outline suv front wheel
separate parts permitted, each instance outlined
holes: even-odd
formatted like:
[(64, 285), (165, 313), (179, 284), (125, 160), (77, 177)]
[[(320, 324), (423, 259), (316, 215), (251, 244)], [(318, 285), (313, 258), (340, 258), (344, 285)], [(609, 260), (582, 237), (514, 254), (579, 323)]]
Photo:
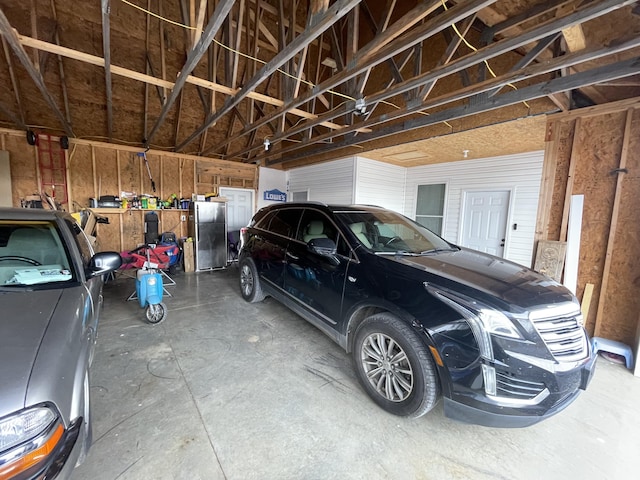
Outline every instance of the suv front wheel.
[(364, 320), (357, 329), (353, 353), (355, 367), (359, 381), (372, 399), (385, 410), (396, 415), (416, 418), (425, 414), (433, 408), (438, 400), (440, 391), (438, 379), (434, 363), (426, 346), (409, 326), (394, 316), (386, 313), (379, 313)]

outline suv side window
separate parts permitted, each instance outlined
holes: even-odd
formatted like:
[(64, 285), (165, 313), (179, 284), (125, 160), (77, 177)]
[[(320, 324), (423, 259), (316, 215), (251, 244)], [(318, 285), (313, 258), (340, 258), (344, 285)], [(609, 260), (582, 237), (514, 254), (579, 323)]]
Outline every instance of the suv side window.
[(293, 208), (285, 208), (277, 211), (270, 221), (268, 230), (274, 233), (290, 238), (295, 236), (297, 229), (301, 210)]
[(350, 250), (344, 239), (328, 216), (317, 210), (309, 209), (305, 209), (301, 219), (300, 226), (296, 239), (306, 243), (315, 238), (328, 238), (332, 240), (336, 243), (338, 254), (347, 257), (350, 255)]

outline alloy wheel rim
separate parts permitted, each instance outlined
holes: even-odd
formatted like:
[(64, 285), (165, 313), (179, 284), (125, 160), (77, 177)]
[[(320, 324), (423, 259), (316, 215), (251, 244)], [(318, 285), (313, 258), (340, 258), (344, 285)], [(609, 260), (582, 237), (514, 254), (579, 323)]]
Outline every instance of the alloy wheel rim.
[(399, 402), (406, 400), (413, 391), (414, 383), (414, 374), (410, 363), (405, 352), (394, 339), (382, 333), (373, 333), (366, 337), (361, 347), (360, 356), (361, 365), (369, 382), (376, 392), (388, 401)]
[(244, 265), (242, 269), (241, 276), (241, 287), (243, 292), (245, 296), (249, 296), (253, 289), (253, 277), (252, 273), (250, 269), (247, 265)]

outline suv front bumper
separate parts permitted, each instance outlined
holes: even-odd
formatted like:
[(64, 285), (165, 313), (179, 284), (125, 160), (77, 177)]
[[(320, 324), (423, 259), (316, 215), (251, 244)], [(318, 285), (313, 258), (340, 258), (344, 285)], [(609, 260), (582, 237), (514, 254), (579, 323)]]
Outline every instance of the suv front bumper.
[[(449, 394), (444, 400), (444, 410), (447, 417), (463, 422), (492, 427), (502, 427), (507, 428), (524, 427), (535, 424), (560, 412), (572, 403), (579, 395), (581, 390), (585, 390), (592, 378), (596, 362), (596, 356), (592, 351), (589, 357), (578, 363), (570, 370), (560, 369), (550, 372), (526, 363), (521, 359), (511, 358), (510, 368), (519, 372), (525, 367), (531, 376), (536, 376), (544, 382), (544, 394), (536, 397), (539, 401), (515, 400), (510, 397), (488, 396), (482, 388), (469, 388), (459, 384), (453, 384)], [(478, 380), (482, 377), (481, 367), (477, 366), (475, 375)], [(467, 379), (471, 376), (464, 375)]]

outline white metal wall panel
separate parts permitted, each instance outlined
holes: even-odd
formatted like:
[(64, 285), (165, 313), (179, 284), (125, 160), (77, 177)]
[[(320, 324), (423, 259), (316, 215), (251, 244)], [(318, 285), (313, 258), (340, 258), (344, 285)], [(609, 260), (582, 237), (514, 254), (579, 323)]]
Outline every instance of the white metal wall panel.
[(404, 214), (415, 219), (417, 188), (419, 184), (447, 183), (447, 197), (445, 201), (445, 215), (443, 229), (443, 238), (453, 242), (459, 242), (463, 196), (464, 191), (480, 190), (484, 191), (510, 189), (513, 195), (506, 235), (507, 240), (504, 254), (505, 258), (527, 266), (531, 266), (539, 192), (541, 180), (544, 151), (522, 154), (463, 161), (407, 168), (406, 180)]
[(362, 204), (376, 205), (402, 213), (404, 210), (404, 197), (406, 174), (406, 168), (358, 157), (356, 161), (355, 192), (355, 203)]
[(321, 202), (329, 204), (354, 204), (354, 191), (355, 157), (350, 158), (292, 169), (287, 172), (288, 184), (288, 192), (304, 191), (309, 190), (308, 200)]

